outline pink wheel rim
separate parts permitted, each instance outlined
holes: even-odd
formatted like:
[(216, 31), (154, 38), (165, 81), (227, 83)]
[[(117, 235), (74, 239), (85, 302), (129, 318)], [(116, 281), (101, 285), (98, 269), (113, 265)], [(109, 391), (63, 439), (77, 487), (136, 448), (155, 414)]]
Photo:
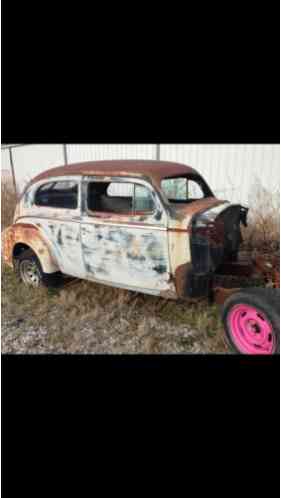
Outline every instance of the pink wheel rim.
[(272, 354), (275, 349), (275, 339), (271, 324), (262, 312), (256, 308), (245, 304), (238, 304), (232, 308), (229, 314), (228, 321), (233, 342), (241, 353), (248, 354)]

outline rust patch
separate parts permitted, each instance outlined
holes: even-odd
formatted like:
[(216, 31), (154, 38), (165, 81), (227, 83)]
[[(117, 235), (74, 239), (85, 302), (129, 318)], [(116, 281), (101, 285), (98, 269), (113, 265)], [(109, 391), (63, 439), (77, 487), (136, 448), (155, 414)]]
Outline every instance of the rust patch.
[(216, 304), (223, 305), (226, 300), (229, 297), (240, 290), (240, 288), (237, 288), (227, 289), (220, 287), (216, 287), (218, 288), (214, 288), (213, 293), (213, 297)]
[(31, 232), (36, 233), (38, 232), (38, 228), (33, 225), (25, 223), (21, 223), (12, 225), (2, 232), (2, 248), (4, 261), (10, 266), (13, 266), (13, 251), (14, 245), (18, 242), (28, 243), (32, 237)]
[[(198, 214), (200, 214), (211, 208), (213, 208), (226, 203), (226, 201), (224, 200), (218, 200), (218, 199), (214, 197), (209, 197), (211, 198), (206, 198), (201, 200), (195, 201), (183, 207), (177, 207), (176, 210), (177, 218), (179, 219), (183, 219), (187, 216), (193, 217), (193, 215)], [(190, 230), (191, 226), (191, 221), (193, 220), (190, 220), (190, 225), (188, 226), (188, 230)]]
[(176, 289), (178, 297), (185, 297), (186, 291), (185, 293), (187, 279), (188, 277), (188, 273), (191, 267), (191, 263), (187, 263), (182, 265), (181, 265), (176, 269), (175, 274), (175, 279)]
[(168, 228), (167, 230), (168, 232), (179, 233), (190, 233), (190, 230), (189, 229), (177, 228)]
[(36, 225), (25, 223), (16, 223), (18, 224), (10, 225), (12, 226), (8, 228), (13, 228), (17, 230), (22, 229), (29, 229), (38, 230), (38, 227)]
[(50, 253), (48, 245), (43, 239), (37, 226), (25, 223), (17, 223), (7, 228), (2, 234), (2, 245), (3, 257), (6, 264), (13, 267), (13, 252), (16, 244), (24, 244), (31, 248), (36, 254), (41, 256), (40, 261), (43, 267), (43, 270), (47, 272), (57, 271), (58, 268)]

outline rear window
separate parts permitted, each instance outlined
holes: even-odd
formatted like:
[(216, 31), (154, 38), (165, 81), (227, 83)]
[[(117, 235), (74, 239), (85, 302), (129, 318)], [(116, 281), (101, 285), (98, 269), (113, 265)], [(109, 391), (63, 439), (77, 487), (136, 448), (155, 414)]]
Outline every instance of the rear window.
[(39, 206), (58, 208), (73, 209), (77, 209), (78, 205), (78, 184), (73, 181), (60, 181), (58, 182), (50, 182), (43, 185), (38, 189), (35, 195), (35, 204)]

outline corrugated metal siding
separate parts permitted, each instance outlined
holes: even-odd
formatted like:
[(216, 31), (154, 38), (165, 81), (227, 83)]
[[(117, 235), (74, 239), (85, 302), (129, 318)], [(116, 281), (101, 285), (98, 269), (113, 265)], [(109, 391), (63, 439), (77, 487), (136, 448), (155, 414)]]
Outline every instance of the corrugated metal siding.
[(1, 169), (3, 170), (7, 170), (10, 172), (11, 172), (10, 161), (9, 154), (9, 150), (5, 149), (6, 150), (1, 150)]
[[(161, 146), (161, 159), (184, 163), (193, 167), (201, 172), (217, 195), (222, 198), (226, 198), (234, 202), (239, 201), (245, 203), (251, 202), (255, 186), (259, 182), (265, 188), (273, 192), (278, 191), (280, 182), (280, 145), (218, 145), (166, 144)], [(152, 144), (67, 144), (68, 163), (83, 161), (109, 159), (156, 159), (156, 146)], [(13, 153), (17, 182), (22, 188), (25, 181), (44, 170), (64, 163), (63, 150), (62, 144), (48, 145), (31, 145), (14, 148)], [(10, 169), (8, 151), (2, 150), (2, 168)]]
[(67, 145), (68, 162), (72, 163), (80, 161), (101, 160), (120, 159), (156, 159), (156, 150), (155, 145), (151, 144), (84, 144), (82, 145), (74, 144)]
[(161, 159), (181, 162), (189, 165), (200, 171), (218, 196), (227, 198), (232, 201), (240, 201), (245, 203), (249, 202), (256, 184), (260, 183), (264, 187), (273, 192), (278, 192), (280, 183), (280, 145), (264, 145), (260, 144), (254, 145), (193, 145), (188, 144), (180, 145), (170, 144), (161, 145)]
[(45, 170), (60, 165), (64, 164), (62, 144), (45, 144), (43, 145), (31, 145), (15, 148), (12, 150), (17, 184), (20, 191), (23, 187), (31, 178)]

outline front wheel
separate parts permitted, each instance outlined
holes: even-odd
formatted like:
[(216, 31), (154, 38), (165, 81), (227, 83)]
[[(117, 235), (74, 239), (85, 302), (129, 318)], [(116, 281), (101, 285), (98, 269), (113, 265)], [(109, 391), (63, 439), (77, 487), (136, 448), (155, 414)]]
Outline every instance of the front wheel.
[(280, 346), (279, 338), (280, 332), (280, 292), (278, 289), (264, 288), (247, 288), (231, 295), (225, 302), (222, 311), (222, 317), (227, 341), (232, 351), (242, 354), (254, 355), (265, 354), (270, 355), (275, 354), (279, 354)]

